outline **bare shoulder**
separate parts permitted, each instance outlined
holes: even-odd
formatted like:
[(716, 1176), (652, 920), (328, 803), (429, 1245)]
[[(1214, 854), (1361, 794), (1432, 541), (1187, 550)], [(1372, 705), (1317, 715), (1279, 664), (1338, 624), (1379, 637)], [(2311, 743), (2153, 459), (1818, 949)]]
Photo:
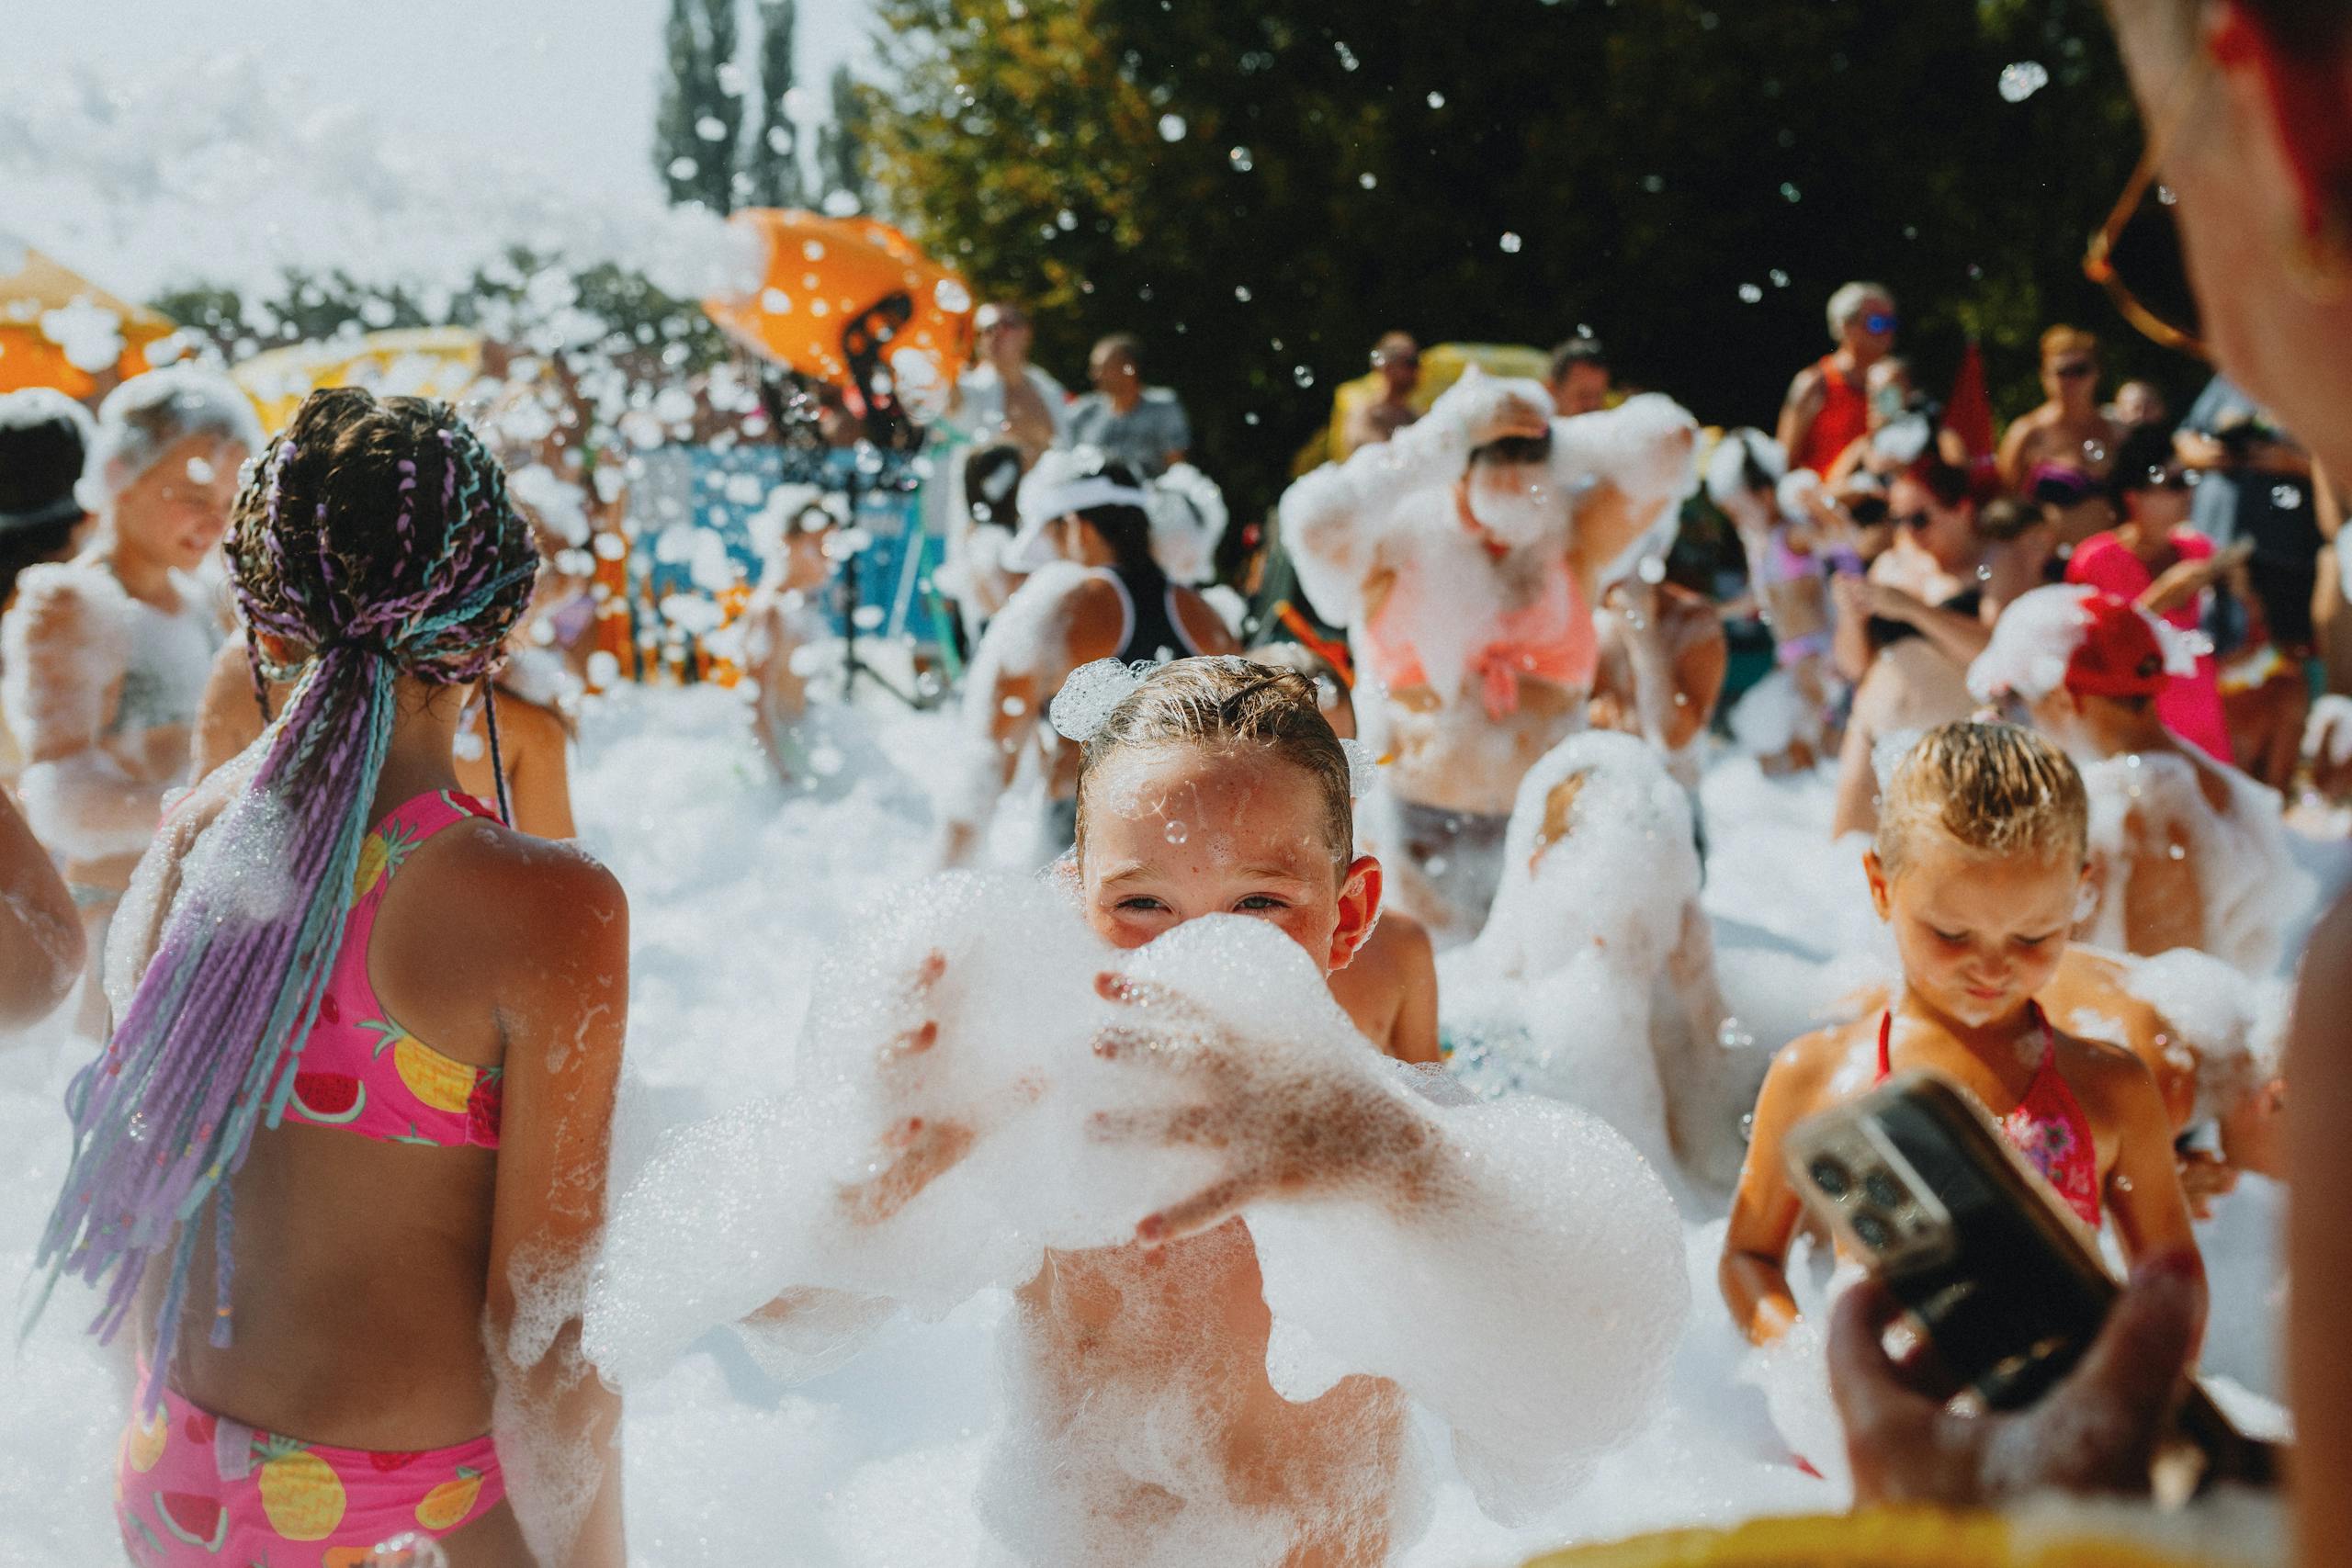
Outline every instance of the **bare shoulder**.
[(2052, 1035), (2061, 1076), (2080, 1098), (2092, 1098), (2113, 1109), (2136, 1091), (2154, 1093), (2157, 1086), (2143, 1059), (2124, 1045), (2076, 1035), (2052, 1028)]
[(1372, 939), (1382, 943), (1385, 952), (1396, 959), (1420, 964), (1434, 964), (1433, 944), (1426, 927), (1413, 916), (1401, 910), (1389, 909), (1382, 912)]
[(1787, 400), (1792, 403), (1798, 403), (1817, 395), (1822, 390), (1824, 377), (1819, 363), (1811, 363), (1799, 370), (1792, 379), (1787, 395)]
[(447, 829), (447, 850), (419, 860), (413, 874), (428, 880), (428, 901), (448, 940), (474, 953), (496, 953), (532, 973), (542, 971), (550, 961), (572, 955), (602, 958), (627, 952), (628, 899), (614, 873), (572, 842), (540, 840), (487, 820), (478, 819)]
[(1785, 1106), (1811, 1107), (1839, 1088), (1841, 1073), (1849, 1064), (1872, 1021), (1860, 1018), (1795, 1037), (1774, 1053), (1762, 1092)]
[(560, 714), (554, 708), (500, 688), (496, 700), (498, 719), (503, 739), (510, 738), (532, 748), (559, 749), (568, 742), (570, 731)]

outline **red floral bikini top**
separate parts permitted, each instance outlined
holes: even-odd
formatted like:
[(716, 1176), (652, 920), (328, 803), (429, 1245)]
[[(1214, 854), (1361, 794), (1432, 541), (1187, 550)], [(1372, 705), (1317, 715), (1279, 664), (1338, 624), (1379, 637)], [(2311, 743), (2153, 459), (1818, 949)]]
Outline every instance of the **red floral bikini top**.
[(491, 808), (465, 795), (441, 791), (408, 801), (388, 815), (364, 840), (351, 905), (314, 1024), (288, 1065), (291, 1085), (282, 1085), (284, 1122), (338, 1127), (374, 1140), (448, 1147), (499, 1145), (503, 1069), (459, 1062), (432, 1048), (391, 1018), (373, 989), (367, 966), (370, 938), (382, 901), (403, 863), (422, 844), (449, 827), (474, 818), (497, 820)]
[[(2101, 1222), (2100, 1186), (2095, 1141), (2086, 1116), (2057, 1068), (2054, 1037), (2037, 1002), (2028, 1004), (2042, 1042), (2042, 1056), (2019, 1105), (1998, 1121), (2006, 1135), (2084, 1223), (2096, 1232)], [(1878, 1047), (1878, 1079), (1883, 1082), (1891, 1072), (1891, 1010), (1882, 1013)]]

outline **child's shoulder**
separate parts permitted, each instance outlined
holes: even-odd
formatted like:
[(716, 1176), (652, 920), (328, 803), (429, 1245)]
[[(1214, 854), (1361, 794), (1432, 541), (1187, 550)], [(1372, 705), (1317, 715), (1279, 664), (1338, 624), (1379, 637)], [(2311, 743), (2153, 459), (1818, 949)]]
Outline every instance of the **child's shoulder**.
[(1792, 1039), (1775, 1053), (1769, 1070), (1769, 1079), (1776, 1080), (1783, 1092), (1838, 1087), (1844, 1077), (1860, 1075), (1857, 1087), (1867, 1087), (1871, 1064), (1864, 1059), (1864, 1051), (1872, 1039), (1876, 1022), (1875, 1015), (1864, 1015), (1835, 1023)]
[(2053, 1026), (2052, 1035), (2060, 1074), (2079, 1098), (2091, 1097), (2106, 1102), (2141, 1084), (2154, 1088), (2154, 1079), (2143, 1058), (2125, 1045), (2064, 1032)]

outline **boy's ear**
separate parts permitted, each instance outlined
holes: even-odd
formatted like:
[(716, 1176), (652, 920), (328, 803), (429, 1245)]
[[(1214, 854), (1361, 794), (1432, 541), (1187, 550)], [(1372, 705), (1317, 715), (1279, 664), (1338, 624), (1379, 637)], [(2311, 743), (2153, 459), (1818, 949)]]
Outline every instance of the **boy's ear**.
[(1363, 854), (1351, 863), (1344, 874), (1338, 901), (1340, 919), (1325, 964), (1328, 973), (1346, 968), (1371, 933), (1379, 914), (1383, 886), (1383, 871), (1376, 858)]
[(1883, 922), (1891, 919), (1891, 906), (1888, 876), (1875, 849), (1864, 851), (1862, 862), (1874, 910)]

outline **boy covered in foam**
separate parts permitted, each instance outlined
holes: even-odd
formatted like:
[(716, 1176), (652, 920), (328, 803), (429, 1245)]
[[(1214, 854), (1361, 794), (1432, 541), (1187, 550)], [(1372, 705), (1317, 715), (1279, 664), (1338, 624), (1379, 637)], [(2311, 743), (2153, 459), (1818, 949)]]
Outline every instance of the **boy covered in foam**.
[(2211, 953), (2252, 975), (2267, 974), (2281, 958), (2283, 928), (2312, 897), (2312, 881), (2294, 865), (2278, 794), (2176, 736), (2157, 713), (2157, 700), (2175, 678), (2195, 669), (2195, 653), (2172, 627), (2134, 605), (2089, 587), (2070, 584), (2034, 590), (2006, 609), (1985, 650), (1969, 671), (1971, 690), (1982, 702), (2012, 697), (2030, 713), (2034, 726), (2079, 763), (2089, 801), (2096, 906), (2076, 931), (2082, 940), (2143, 955), (2188, 947)]
[(1084, 919), (1039, 885), (950, 876), (925, 885), (820, 989), (795, 1096), (694, 1128), (657, 1157), (620, 1208), (588, 1338), (599, 1367), (624, 1380), (655, 1370), (710, 1323), (750, 1315), (755, 1349), (787, 1372), (832, 1365), (899, 1305), (936, 1315), (979, 1289), (1018, 1287), (1000, 1339), (1009, 1414), (982, 1483), (981, 1514), (1020, 1560), (1040, 1563), (1340, 1565), (1380, 1563), (1414, 1538), (1427, 1502), (1408, 1408), (1418, 1404), (1452, 1430), (1453, 1458), (1489, 1513), (1519, 1520), (1567, 1495), (1653, 1405), (1688, 1303), (1679, 1225), (1658, 1177), (1608, 1128), (1572, 1109), (1532, 1100), (1478, 1106), (1367, 1048), (1322, 984), (1364, 941), (1380, 902), (1379, 865), (1352, 852), (1349, 762), (1302, 678), (1223, 657), (1176, 661), (1063, 725), (1085, 736), (1077, 872)]
[(1721, 1260), (1720, 1285), (1736, 1325), (1758, 1344), (1780, 1338), (1799, 1316), (1786, 1263), (1803, 1213), (1783, 1165), (1781, 1142), (1791, 1127), (1816, 1111), (1860, 1094), (1896, 1070), (1926, 1069), (1946, 1078), (1984, 1104), (2070, 1211), (2095, 1229), (2110, 1212), (2127, 1259), (2178, 1249), (2193, 1259), (2196, 1247), (2174, 1158), (2171, 1118), (2149, 1068), (2128, 1050), (2059, 1032), (2037, 1000), (2064, 955), (2087, 863), (2087, 805), (2075, 767), (2039, 737), (2007, 725), (1961, 722), (1931, 729), (1897, 763), (1884, 787), (1876, 845), (1864, 855), (1874, 907), (1892, 929), (1903, 969), (1902, 987), (1889, 1009), (1793, 1041), (1777, 1055), (1765, 1079)]

